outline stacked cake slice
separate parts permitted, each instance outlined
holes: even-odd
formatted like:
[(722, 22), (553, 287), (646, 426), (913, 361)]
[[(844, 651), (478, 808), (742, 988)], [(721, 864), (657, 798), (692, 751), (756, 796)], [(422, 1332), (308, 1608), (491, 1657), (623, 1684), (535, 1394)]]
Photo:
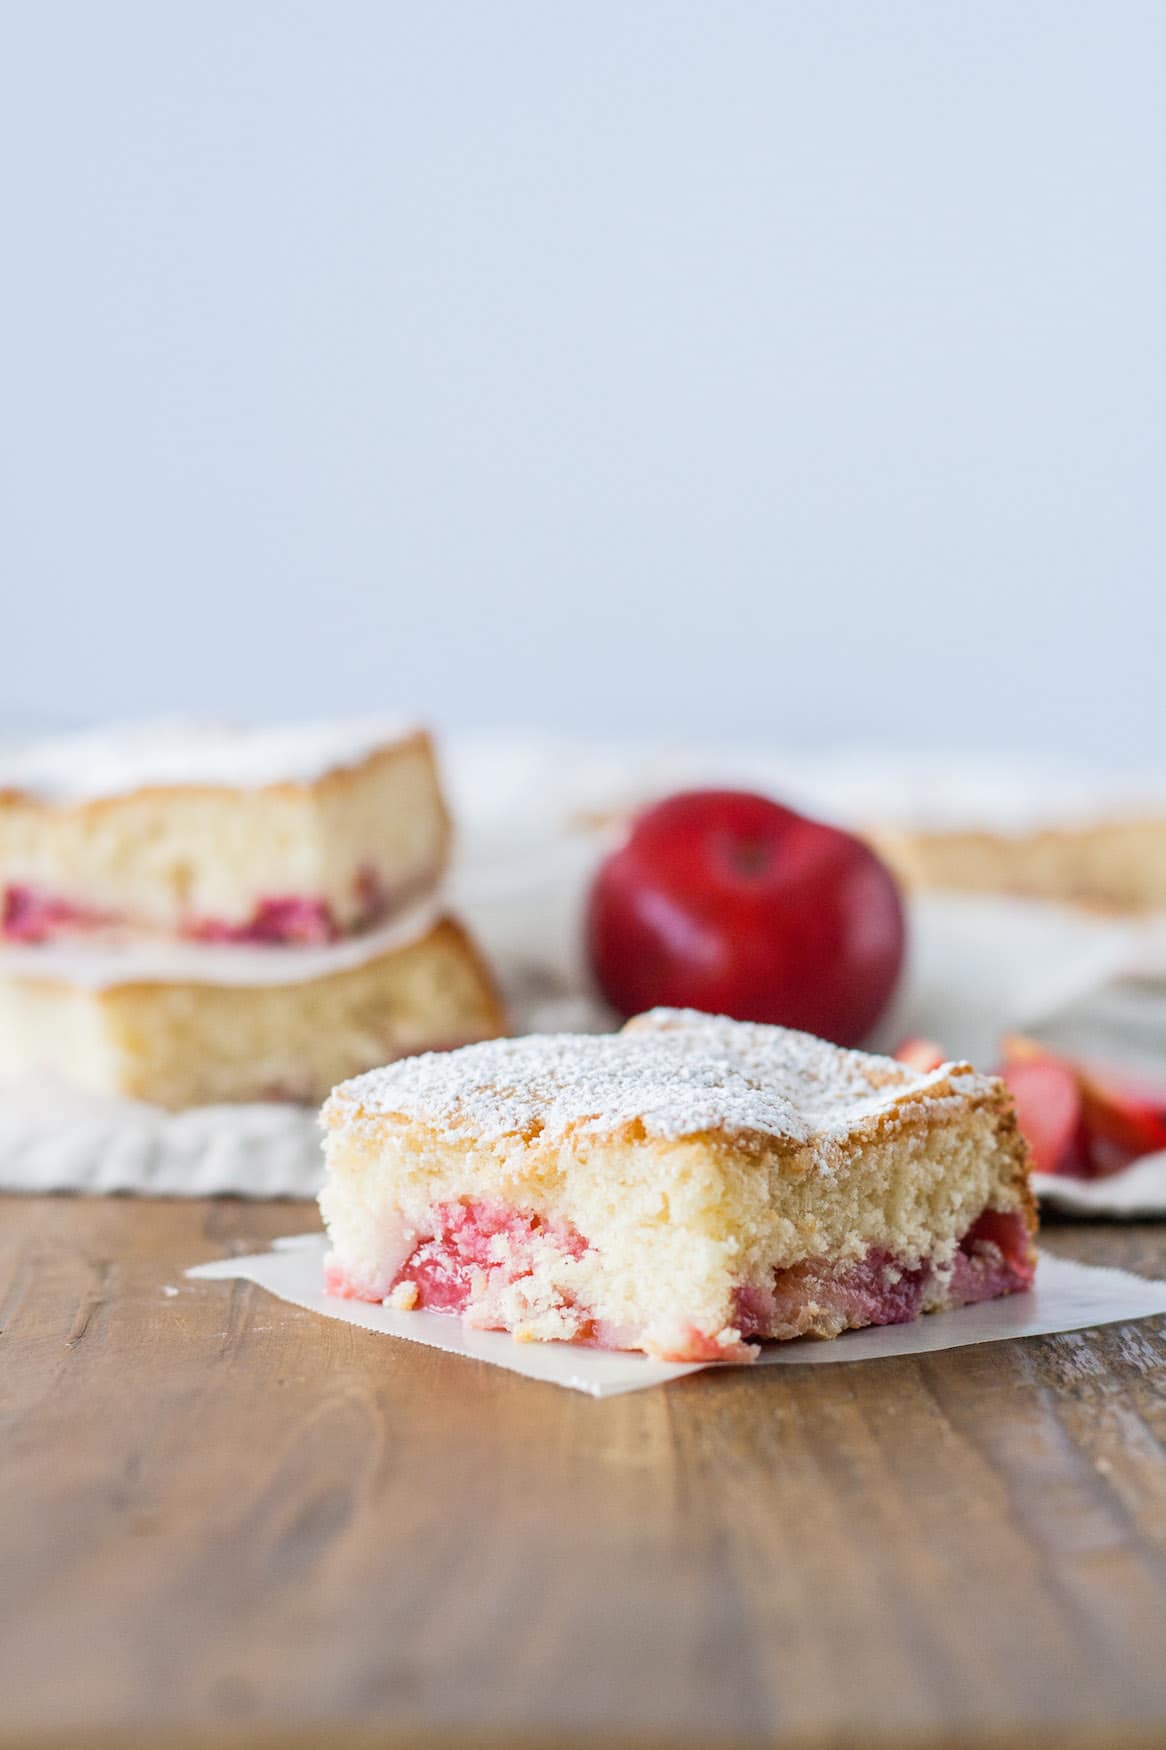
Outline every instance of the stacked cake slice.
[(449, 854), (450, 825), (429, 737), (423, 730), (363, 722), (245, 730), (168, 722), (66, 737), (22, 748), (0, 759), (0, 1077), (38, 1067), (57, 1071), (95, 1091), (121, 1093), (171, 1106), (267, 1098), (314, 1100), (338, 1079), (411, 1051), (462, 1044), (502, 1032), (503, 1017), (490, 974), (464, 929), (440, 909), (440, 884)]

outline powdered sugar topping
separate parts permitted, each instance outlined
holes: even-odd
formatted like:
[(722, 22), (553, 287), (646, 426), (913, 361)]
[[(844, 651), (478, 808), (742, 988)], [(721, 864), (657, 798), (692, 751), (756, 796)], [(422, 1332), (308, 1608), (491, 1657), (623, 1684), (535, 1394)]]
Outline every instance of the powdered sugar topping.
[(66, 803), (124, 794), (143, 788), (187, 785), (253, 789), (283, 783), (311, 783), (335, 770), (357, 765), (379, 748), (399, 741), (412, 732), (408, 723), (383, 719), (362, 719), (277, 726), (240, 726), (169, 718), (162, 721), (123, 724), (23, 744), (0, 754), (0, 790), (31, 795), (45, 801)]
[(449, 1140), (490, 1143), (515, 1135), (547, 1141), (574, 1133), (604, 1134), (638, 1123), (649, 1137), (672, 1140), (714, 1132), (756, 1135), (798, 1143), (845, 1131), (910, 1095), (968, 1093), (983, 1079), (949, 1065), (922, 1077), (893, 1060), (843, 1050), (800, 1032), (671, 1010), (657, 1010), (635, 1019), (618, 1035), (542, 1035), (490, 1041), (451, 1052), (409, 1058), (351, 1080), (335, 1090), (323, 1112), (328, 1125), (341, 1126), (393, 1116), (424, 1124)]

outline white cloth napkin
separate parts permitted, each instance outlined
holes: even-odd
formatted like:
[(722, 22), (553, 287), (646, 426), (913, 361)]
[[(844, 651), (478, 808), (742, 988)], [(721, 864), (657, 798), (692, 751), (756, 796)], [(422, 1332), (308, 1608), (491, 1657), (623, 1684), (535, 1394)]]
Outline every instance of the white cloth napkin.
[(1086, 1180), (1034, 1173), (1032, 1183), (1041, 1206), (1083, 1216), (1135, 1219), (1166, 1218), (1166, 1151), (1136, 1161), (1124, 1170), (1097, 1180)]

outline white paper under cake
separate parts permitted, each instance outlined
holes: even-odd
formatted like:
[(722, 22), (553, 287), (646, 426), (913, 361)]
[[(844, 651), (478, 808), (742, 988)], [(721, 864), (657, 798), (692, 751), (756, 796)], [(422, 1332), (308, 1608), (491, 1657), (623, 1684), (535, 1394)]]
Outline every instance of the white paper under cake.
[[(185, 1275), (197, 1281), (245, 1280), (296, 1306), (361, 1328), (457, 1354), (601, 1398), (640, 1389), (704, 1370), (705, 1364), (671, 1364), (642, 1355), (551, 1343), (519, 1343), (506, 1333), (468, 1330), (455, 1316), (427, 1311), (402, 1312), (387, 1306), (341, 1299), (322, 1293), (323, 1258), (328, 1244), (323, 1234), (307, 1234), (276, 1242), (272, 1252), (216, 1261), (192, 1268)], [(765, 1346), (757, 1365), (818, 1365), (910, 1355), (1001, 1340), (1051, 1334), (1166, 1313), (1166, 1282), (1150, 1282), (1120, 1270), (1092, 1267), (1042, 1253), (1035, 1288), (1029, 1292), (926, 1317), (909, 1324), (867, 1328), (824, 1342), (807, 1339)]]

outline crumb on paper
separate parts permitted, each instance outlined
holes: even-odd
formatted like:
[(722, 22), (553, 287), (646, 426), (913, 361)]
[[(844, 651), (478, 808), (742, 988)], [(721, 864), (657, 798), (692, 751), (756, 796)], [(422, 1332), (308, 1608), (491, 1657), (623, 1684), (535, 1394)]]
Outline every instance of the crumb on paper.
[(162, 1286), (161, 1292), (168, 1298), (177, 1296), (180, 1290), (175, 1286), (167, 1284)]
[(402, 1281), (395, 1286), (387, 1298), (387, 1304), (396, 1310), (410, 1311), (416, 1308), (419, 1298), (419, 1290), (417, 1284), (412, 1281)]

